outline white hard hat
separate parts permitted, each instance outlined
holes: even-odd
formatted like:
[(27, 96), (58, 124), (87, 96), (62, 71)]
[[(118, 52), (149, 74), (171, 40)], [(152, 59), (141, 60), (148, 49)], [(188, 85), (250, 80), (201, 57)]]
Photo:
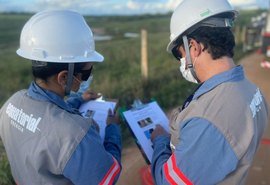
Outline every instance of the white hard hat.
[[(208, 18), (212, 17), (219, 14), (226, 13), (231, 13), (231, 19), (234, 19), (236, 17), (237, 13), (232, 7), (227, 0), (183, 0), (177, 7), (173, 13), (172, 18), (171, 16), (170, 31), (170, 42), (167, 47), (167, 51), (171, 52), (172, 49), (175, 45), (174, 41), (180, 36), (188, 30), (197, 24)], [(218, 22), (218, 20), (214, 20), (214, 22)], [(225, 25), (228, 23), (224, 23)]]
[(79, 13), (67, 10), (54, 10), (52, 11), (45, 11), (35, 14), (25, 25), (22, 30), (20, 40), (20, 47), (17, 51), (18, 55), (27, 59), (39, 61), (61, 63), (68, 63), (91, 62), (101, 62), (105, 59), (102, 55), (95, 51), (95, 45), (92, 31), (85, 21), (82, 15), (79, 14)]

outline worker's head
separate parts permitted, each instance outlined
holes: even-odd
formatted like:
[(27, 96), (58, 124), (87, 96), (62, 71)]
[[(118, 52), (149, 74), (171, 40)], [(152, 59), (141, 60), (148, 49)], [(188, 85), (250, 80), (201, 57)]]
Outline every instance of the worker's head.
[[(102, 55), (95, 51), (94, 37), (90, 28), (85, 21), (82, 15), (73, 11), (65, 10), (55, 10), (53, 11), (44, 11), (36, 14), (29, 19), (22, 29), (20, 40), (20, 47), (17, 51), (18, 55), (32, 61), (33, 67), (33, 74), (35, 78), (39, 78), (46, 81), (51, 76), (63, 72), (66, 82), (65, 87), (66, 95), (70, 92), (75, 75), (79, 76), (84, 74), (89, 71), (94, 61), (95, 62), (102, 62), (104, 58)], [(88, 79), (82, 78), (80, 80), (86, 80)]]
[(231, 29), (232, 25), (237, 13), (226, 0), (210, 0), (206, 1), (202, 0), (183, 0), (175, 10), (171, 18), (170, 31), (171, 33), (170, 38), (170, 42), (168, 45), (167, 50), (172, 53), (177, 59), (181, 61), (181, 73), (189, 76), (187, 80), (194, 82), (198, 82), (199, 80), (196, 75), (194, 68), (196, 58), (191, 58), (189, 49), (192, 47), (201, 46), (201, 48), (196, 48), (208, 52), (214, 60), (224, 56), (233, 57), (233, 49), (235, 45), (234, 38)]
[[(36, 80), (40, 80), (46, 83), (51, 83), (52, 80), (57, 81), (60, 86), (61, 86), (64, 91), (67, 85), (68, 81), (68, 79), (69, 63), (56, 63), (48, 62), (32, 61), (32, 70), (33, 76)], [(72, 78), (72, 82), (70, 88), (71, 90), (76, 92), (79, 88), (80, 83), (83, 81), (87, 81), (90, 76), (92, 73), (93, 67), (93, 63), (87, 62), (83, 62), (85, 63), (74, 63), (74, 66)]]

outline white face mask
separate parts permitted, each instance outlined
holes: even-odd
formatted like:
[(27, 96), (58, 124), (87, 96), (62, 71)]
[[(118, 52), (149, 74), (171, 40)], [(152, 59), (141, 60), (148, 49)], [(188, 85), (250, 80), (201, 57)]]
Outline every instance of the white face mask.
[(180, 67), (180, 72), (181, 72), (183, 77), (188, 81), (195, 83), (199, 83), (198, 82), (194, 77), (191, 72), (190, 68), (187, 68), (186, 70), (186, 60), (184, 57), (180, 59), (181, 64)]
[(71, 94), (76, 94), (81, 95), (88, 90), (90, 86), (93, 79), (93, 75), (92, 75), (86, 80), (88, 81), (82, 81), (76, 80), (80, 82), (80, 86), (77, 92), (71, 91)]
[(88, 81), (82, 81), (80, 84), (79, 91), (78, 89), (77, 93), (82, 94), (88, 90), (90, 86), (93, 79), (93, 75), (92, 75), (86, 80)]

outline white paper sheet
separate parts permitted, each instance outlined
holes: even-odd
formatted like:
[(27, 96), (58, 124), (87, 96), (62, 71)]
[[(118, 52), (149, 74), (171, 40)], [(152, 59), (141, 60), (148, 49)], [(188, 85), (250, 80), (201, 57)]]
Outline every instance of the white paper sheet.
[(141, 107), (137, 109), (134, 109), (123, 112), (123, 114), (129, 126), (136, 138), (139, 143), (140, 146), (143, 151), (142, 151), (147, 159), (148, 163), (152, 163), (151, 162), (153, 151), (153, 144), (150, 138), (152, 130), (153, 131), (157, 124), (159, 124), (164, 127), (164, 128), (168, 133), (169, 131), (169, 121), (167, 117), (156, 102), (152, 102), (147, 104), (146, 104)]
[(89, 101), (81, 105), (80, 109), (79, 110), (85, 118), (93, 118), (99, 126), (99, 132), (102, 139), (104, 142), (105, 134), (106, 122), (108, 114), (109, 109), (111, 109), (113, 113), (117, 103), (118, 102), (112, 101), (94, 100), (93, 101)]

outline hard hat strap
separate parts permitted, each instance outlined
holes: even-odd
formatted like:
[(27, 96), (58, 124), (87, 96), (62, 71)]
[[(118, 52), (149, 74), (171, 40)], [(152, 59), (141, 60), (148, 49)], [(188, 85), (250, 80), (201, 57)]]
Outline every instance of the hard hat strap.
[(40, 61), (32, 60), (32, 66), (35, 67), (44, 67), (48, 65), (48, 63), (46, 62)]
[(215, 17), (211, 17), (207, 19), (200, 22), (194, 26), (190, 28), (187, 32), (189, 34), (193, 33), (196, 30), (200, 27), (206, 26), (204, 27), (210, 27), (214, 28), (215, 27), (224, 28), (229, 27), (229, 28), (233, 27), (233, 19), (225, 18)]
[(74, 67), (74, 63), (69, 63), (68, 66), (68, 73), (67, 84), (65, 88), (65, 95), (69, 95), (70, 93), (73, 79)]
[(186, 35), (184, 35), (183, 38), (183, 42), (186, 55), (187, 63), (187, 67), (191, 69), (190, 70), (193, 76), (197, 81), (197, 82), (201, 82), (200, 81), (197, 76), (193, 67), (192, 61), (190, 53), (188, 39)]
[(233, 20), (228, 18), (221, 18), (215, 17), (211, 17), (201, 22), (201, 26), (216, 27), (233, 27)]

